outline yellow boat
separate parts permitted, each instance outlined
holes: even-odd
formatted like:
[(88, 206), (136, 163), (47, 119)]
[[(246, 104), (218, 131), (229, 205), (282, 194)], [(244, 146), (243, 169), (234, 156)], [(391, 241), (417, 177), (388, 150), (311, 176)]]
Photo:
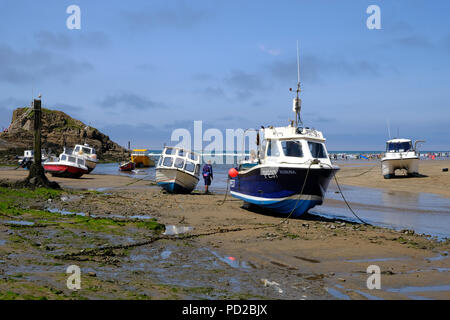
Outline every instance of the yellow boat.
[(149, 157), (148, 152), (149, 154), (148, 149), (134, 149), (132, 152), (131, 156), (131, 160), (134, 164), (135, 162), (136, 167), (153, 167), (155, 166), (155, 162)]

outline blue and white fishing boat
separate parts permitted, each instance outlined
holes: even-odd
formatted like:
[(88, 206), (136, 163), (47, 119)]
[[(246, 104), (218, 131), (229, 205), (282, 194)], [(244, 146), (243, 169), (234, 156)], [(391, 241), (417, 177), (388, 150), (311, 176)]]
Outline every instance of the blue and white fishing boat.
[(317, 205), (321, 205), (330, 182), (339, 168), (331, 163), (326, 149), (324, 136), (320, 131), (302, 126), (300, 115), (301, 108), (300, 89), (300, 77), (298, 71), (297, 97), (294, 99), (293, 108), (297, 119), (285, 127), (274, 127), (262, 128), (258, 133), (257, 144), (258, 148), (257, 157), (251, 161), (247, 160), (240, 163), (235, 177), (231, 177), (230, 184), (230, 192), (233, 197), (240, 199), (247, 203), (262, 207), (283, 214), (288, 214), (293, 217), (298, 217)]
[(199, 180), (200, 164), (200, 158), (198, 154), (181, 148), (171, 147), (165, 147), (161, 155), (156, 168), (156, 183), (170, 193), (189, 193), (193, 191), (197, 185)]

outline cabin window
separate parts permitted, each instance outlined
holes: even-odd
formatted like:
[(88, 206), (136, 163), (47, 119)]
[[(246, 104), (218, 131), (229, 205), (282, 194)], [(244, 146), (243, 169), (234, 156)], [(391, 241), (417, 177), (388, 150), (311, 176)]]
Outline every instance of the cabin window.
[(411, 142), (399, 142), (397, 143), (388, 143), (387, 146), (387, 151), (390, 152), (405, 152), (409, 151), (412, 147)]
[(91, 149), (89, 148), (83, 148), (83, 152), (87, 154), (91, 154)]
[(175, 167), (181, 169), (184, 167), (184, 160), (180, 158), (177, 158), (175, 162)]
[(165, 157), (163, 161), (163, 165), (167, 167), (172, 167), (173, 162), (173, 158), (171, 157)]
[(69, 163), (70, 162), (76, 163), (76, 158), (74, 157), (69, 156), (68, 159)]
[(178, 156), (183, 157), (185, 157), (186, 153), (184, 150), (178, 150)]
[(188, 153), (188, 158), (195, 161), (196, 159), (197, 161), (195, 154), (194, 154), (191, 152)]
[(280, 155), (279, 150), (277, 144), (277, 142), (275, 141), (270, 140), (268, 144), (267, 151), (267, 156), (270, 157), (278, 157)]
[(312, 142), (308, 142), (308, 144), (311, 154), (313, 158), (327, 158), (326, 153), (326, 152), (323, 145), (320, 143)]
[(62, 155), (61, 158), (62, 161), (65, 161), (66, 159), (66, 155)]
[(80, 151), (80, 147), (78, 146), (77, 146), (74, 151), (77, 152), (79, 152)]
[(161, 166), (162, 165), (163, 157), (160, 157), (158, 162), (158, 166)]
[(187, 161), (186, 163), (185, 170), (190, 172), (194, 172), (195, 170), (195, 164), (193, 162)]
[(84, 165), (84, 164), (83, 161), (84, 163), (83, 159), (77, 159), (77, 163), (80, 165)]
[(176, 150), (171, 148), (167, 148), (169, 149), (166, 149), (165, 154), (170, 155), (174, 155), (176, 154)]
[(303, 153), (301, 143), (300, 141), (282, 141), (281, 143), (283, 150), (284, 155), (288, 157), (303, 157)]

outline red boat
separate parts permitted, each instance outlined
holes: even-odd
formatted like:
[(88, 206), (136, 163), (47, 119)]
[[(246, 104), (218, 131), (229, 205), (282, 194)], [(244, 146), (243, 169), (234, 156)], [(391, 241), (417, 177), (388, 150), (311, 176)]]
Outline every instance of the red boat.
[(59, 156), (59, 158), (44, 162), (43, 166), (46, 172), (51, 174), (52, 176), (70, 178), (80, 178), (84, 174), (88, 174), (88, 169), (83, 158), (73, 155), (64, 154), (64, 153)]
[(131, 171), (135, 169), (135, 163), (131, 161), (128, 161), (128, 162), (120, 164), (119, 169), (121, 171)]

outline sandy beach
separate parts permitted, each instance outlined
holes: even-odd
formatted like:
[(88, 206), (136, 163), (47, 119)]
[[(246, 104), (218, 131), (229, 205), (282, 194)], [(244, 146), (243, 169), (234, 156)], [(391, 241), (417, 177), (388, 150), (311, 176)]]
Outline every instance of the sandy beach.
[[(171, 195), (165, 193), (148, 181), (138, 181), (125, 177), (92, 174), (76, 180), (51, 178), (67, 190), (55, 196), (23, 197), (14, 204), (24, 209), (17, 215), (2, 213), (0, 228), (0, 268), (1, 272), (0, 291), (22, 298), (31, 295), (53, 299), (85, 298), (94, 299), (187, 299), (242, 299), (450, 299), (450, 291), (448, 254), (450, 242), (437, 240), (405, 230), (399, 231), (307, 215), (300, 219), (285, 220), (280, 217), (243, 208), (242, 203), (229, 197), (223, 202), (224, 194), (203, 195), (197, 192), (190, 195)], [(363, 175), (356, 176), (370, 167), (343, 165), (338, 180), (343, 184), (417, 192), (432, 192), (448, 197), (449, 175), (440, 168), (449, 166), (450, 161), (422, 161), (420, 171), (425, 177), (383, 180), (378, 167)], [(65, 268), (72, 264), (79, 265), (83, 272), (83, 288), (75, 293), (67, 290)], [(155, 229), (143, 229), (135, 220), (140, 218), (155, 218), (157, 223), (165, 225), (166, 231), (187, 231), (186, 233), (162, 235)], [(369, 276), (366, 271), (371, 264), (381, 268), (381, 290), (368, 290), (366, 283)], [(25, 177), (27, 172), (1, 168), (0, 179), (17, 180)], [(9, 225), (5, 220), (25, 220), (43, 227)], [(58, 214), (77, 211), (86, 219), (81, 226), (74, 216)], [(55, 212), (41, 217), (37, 214), (27, 213), (30, 209)], [(89, 220), (105, 223), (109, 227), (91, 226)]]

